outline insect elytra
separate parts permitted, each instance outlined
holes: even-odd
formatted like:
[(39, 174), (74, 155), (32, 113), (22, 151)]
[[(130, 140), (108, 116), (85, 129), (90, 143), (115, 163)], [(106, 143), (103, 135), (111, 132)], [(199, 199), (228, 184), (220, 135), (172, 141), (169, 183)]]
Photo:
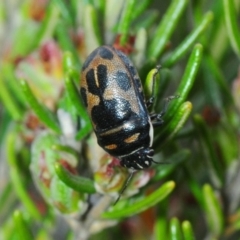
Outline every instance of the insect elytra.
[(91, 118), (94, 130), (97, 137), (98, 143), (106, 152), (120, 159), (122, 166), (138, 170), (148, 168), (151, 164), (151, 160), (153, 155), (153, 151), (151, 147), (153, 138), (153, 128), (150, 117), (148, 112), (143, 94), (142, 86), (137, 72), (129, 58), (119, 51), (109, 46), (101, 46), (92, 52), (87, 59), (82, 67), (81, 84), (81, 94), (89, 115)]
[(164, 113), (156, 114), (149, 114), (143, 92), (141, 81), (135, 68), (129, 58), (121, 52), (110, 46), (101, 46), (94, 50), (87, 58), (82, 67), (80, 88), (80, 92), (85, 106), (91, 119), (94, 131), (96, 135), (98, 143), (106, 152), (120, 160), (121, 166), (131, 169), (132, 174), (136, 170), (142, 170), (150, 167), (153, 160), (154, 152), (152, 148), (153, 138), (153, 126), (161, 125), (163, 121), (161, 118)]

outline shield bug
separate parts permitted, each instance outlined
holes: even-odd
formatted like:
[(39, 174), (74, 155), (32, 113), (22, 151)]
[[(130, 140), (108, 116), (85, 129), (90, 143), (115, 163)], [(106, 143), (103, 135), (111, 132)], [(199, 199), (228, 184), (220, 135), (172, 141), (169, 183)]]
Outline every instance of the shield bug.
[(152, 149), (153, 137), (153, 127), (163, 124), (162, 117), (165, 112), (166, 106), (160, 114), (149, 114), (147, 107), (152, 102), (153, 98), (146, 102), (143, 93), (142, 85), (140, 79), (136, 70), (129, 58), (121, 52), (110, 46), (101, 46), (93, 51), (88, 57), (82, 67), (81, 78), (80, 91), (82, 98), (92, 122), (93, 128), (97, 138), (98, 143), (106, 152), (120, 160), (120, 165), (132, 170), (119, 196), (124, 191), (133, 175), (134, 171), (149, 168), (153, 160), (154, 150)]

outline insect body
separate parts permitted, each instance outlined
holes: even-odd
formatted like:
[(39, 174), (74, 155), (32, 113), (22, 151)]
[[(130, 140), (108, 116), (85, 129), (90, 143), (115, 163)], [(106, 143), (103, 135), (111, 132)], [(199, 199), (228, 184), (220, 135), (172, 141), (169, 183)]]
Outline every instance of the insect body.
[(95, 50), (89, 55), (82, 68), (81, 81), (81, 88), (80, 90), (83, 101), (91, 118), (93, 126), (99, 145), (109, 154), (118, 158), (122, 166), (134, 170), (138, 170), (150, 167), (153, 160), (152, 158), (154, 153), (152, 148), (153, 136), (153, 126), (150, 115), (149, 115), (144, 97), (141, 83), (138, 74), (131, 61), (121, 52), (109, 46), (101, 46)]

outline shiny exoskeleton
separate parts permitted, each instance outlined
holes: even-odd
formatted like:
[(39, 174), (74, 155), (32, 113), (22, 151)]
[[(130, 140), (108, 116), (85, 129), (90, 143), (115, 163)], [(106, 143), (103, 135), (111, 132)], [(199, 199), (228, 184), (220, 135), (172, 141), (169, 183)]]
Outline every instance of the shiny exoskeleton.
[[(88, 57), (82, 67), (81, 80), (81, 88), (80, 90), (82, 98), (92, 122), (93, 127), (99, 144), (105, 151), (119, 159), (122, 166), (134, 170), (138, 170), (150, 167), (154, 152), (152, 148), (153, 136), (153, 127), (152, 120), (157, 115), (151, 116), (148, 111), (143, 93), (141, 81), (135, 68), (129, 58), (121, 52), (110, 46), (101, 46), (92, 52)], [(159, 115), (155, 125), (162, 123)]]

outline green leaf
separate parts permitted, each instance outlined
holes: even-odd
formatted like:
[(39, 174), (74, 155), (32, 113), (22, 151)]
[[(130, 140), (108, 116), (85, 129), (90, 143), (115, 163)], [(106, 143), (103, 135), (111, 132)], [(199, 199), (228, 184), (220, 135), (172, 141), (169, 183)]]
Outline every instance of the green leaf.
[(162, 20), (155, 32), (152, 40), (150, 43), (148, 54), (148, 58), (153, 59), (153, 60), (158, 59), (164, 50), (165, 47), (177, 25), (182, 14), (187, 5), (188, 1), (189, 0), (172, 0), (171, 4), (169, 7)]
[[(212, 139), (210, 134), (204, 121), (200, 115), (195, 115), (193, 119), (194, 121), (195, 127), (200, 137), (200, 139), (203, 145), (207, 156), (206, 159), (207, 159), (209, 164), (213, 167), (215, 173), (218, 178), (217, 177), (217, 180), (215, 176), (212, 176), (212, 180), (218, 185), (220, 186), (223, 184), (224, 178), (224, 174), (220, 164), (219, 163), (219, 158), (214, 148), (213, 139)], [(209, 172), (214, 173), (209, 170)]]
[(73, 105), (77, 111), (81, 118), (85, 119), (84, 120), (89, 122), (90, 120), (86, 110), (84, 106), (83, 105), (81, 97), (79, 91), (76, 86), (73, 80), (74, 78), (74, 72), (70, 71), (68, 73), (65, 78), (65, 82), (66, 90), (68, 94)]
[(55, 115), (47, 108), (44, 105), (40, 104), (32, 92), (29, 86), (26, 81), (22, 80), (21, 79), (20, 84), (21, 88), (24, 94), (27, 101), (31, 108), (35, 113), (40, 120), (48, 127), (58, 133), (62, 132), (61, 131), (56, 118), (55, 119)]
[(74, 5), (70, 4), (66, 4), (66, 2), (62, 0), (52, 0), (52, 4), (53, 3), (55, 8), (59, 8), (59, 10), (61, 14), (64, 19), (64, 22), (67, 22), (71, 27), (71, 25), (74, 26), (75, 24), (75, 11), (74, 13), (72, 6)]
[(145, 28), (141, 27), (137, 32), (134, 45), (135, 53), (132, 57), (135, 67), (137, 68), (141, 67), (143, 63), (145, 60), (145, 55), (147, 44), (147, 32)]
[(15, 191), (14, 191), (12, 183), (10, 181), (2, 186), (4, 186), (5, 187), (1, 187), (0, 198), (0, 209), (1, 217), (7, 216), (9, 213), (13, 208), (16, 203), (16, 199), (17, 200)]
[[(67, 169), (75, 174), (76, 172), (77, 163), (78, 159), (74, 153), (70, 150), (68, 146), (62, 146), (62, 139), (55, 135), (46, 131), (43, 131), (35, 138), (31, 148), (31, 161), (30, 170), (35, 183), (40, 191), (45, 200), (49, 203), (49, 205), (55, 208), (62, 213), (68, 214), (83, 211), (84, 206), (83, 206), (86, 199), (85, 195), (74, 190), (63, 182), (56, 173), (55, 168), (55, 163), (61, 164)], [(43, 171), (46, 175), (41, 175)]]
[(139, 16), (144, 13), (144, 12), (147, 8), (153, 1), (154, 0), (140, 0), (142, 1), (138, 1), (134, 9), (134, 11), (132, 11), (132, 18), (133, 20)]
[(17, 169), (16, 149), (15, 150), (17, 136), (16, 135), (16, 129), (14, 129), (15, 130), (14, 132), (10, 132), (8, 133), (7, 142), (7, 155), (8, 163), (10, 167), (10, 176), (12, 183), (14, 189), (18, 197), (21, 201), (27, 211), (31, 216), (37, 220), (40, 220), (41, 218), (40, 214), (35, 205), (30, 198), (30, 197), (25, 186), (22, 178), (20, 174), (21, 174), (18, 168)]
[[(182, 163), (188, 160), (190, 156), (190, 151), (185, 149), (184, 150), (180, 150), (180, 151), (172, 155), (168, 158), (165, 160), (164, 158), (164, 162), (163, 164), (159, 164), (154, 167), (156, 172), (153, 178), (152, 177), (152, 181), (156, 182), (162, 179), (170, 174)], [(167, 163), (164, 165), (165, 161)]]
[(189, 221), (184, 221), (182, 224), (182, 231), (184, 236), (184, 240), (194, 240), (197, 238), (195, 238), (191, 224)]
[(127, 0), (129, 1), (125, 1), (125, 6), (123, 11), (121, 17), (118, 27), (118, 33), (121, 34), (120, 40), (120, 44), (123, 45), (127, 42), (129, 30), (131, 22), (132, 18), (133, 20), (133, 16), (132, 14), (134, 10), (134, 5), (135, 7), (136, 0)]
[(170, 239), (167, 236), (167, 220), (166, 216), (160, 216), (160, 214), (159, 214), (154, 226), (154, 238), (152, 239), (158, 239), (160, 240), (164, 236), (165, 239)]
[(238, 20), (237, 22), (238, 17), (237, 17), (235, 5), (233, 0), (223, 0), (223, 5), (224, 15), (228, 33), (229, 38), (233, 48), (239, 59), (240, 57), (240, 33), (238, 27)]
[(11, 95), (11, 94), (8, 89), (2, 77), (0, 75), (0, 97), (4, 105), (8, 111), (11, 115), (14, 120), (20, 120), (22, 115), (22, 113), (17, 104), (17, 103)]
[[(203, 77), (205, 78), (205, 84), (208, 89), (207, 90), (212, 93), (211, 94), (211, 103), (220, 108), (224, 105), (230, 104), (234, 104), (233, 96), (225, 77), (221, 68), (213, 58), (211, 54), (205, 54), (204, 58), (203, 59), (203, 69), (204, 73)], [(217, 89), (215, 89), (211, 88), (213, 87)]]
[(76, 137), (79, 140), (83, 138), (88, 134), (91, 132), (92, 128), (91, 122), (87, 112), (84, 106), (83, 106), (80, 94), (77, 88), (72, 79), (74, 79), (74, 75), (73, 77), (74, 72), (70, 71), (65, 77), (65, 84), (68, 95), (71, 101), (77, 112), (83, 121), (81, 122), (82, 124), (81, 128)]
[(71, 71), (75, 73), (76, 77), (74, 79), (76, 82), (76, 84), (78, 80), (79, 82), (79, 73), (77, 72), (78, 70), (78, 65), (77, 65), (73, 55), (72, 52), (68, 51), (64, 52), (63, 60), (63, 64), (64, 72), (66, 74)]
[(51, 36), (52, 36), (53, 33), (59, 20), (59, 15), (60, 13), (59, 8), (55, 7), (57, 6), (52, 3), (54, 2), (51, 2), (49, 3), (46, 11), (46, 15), (43, 20), (37, 32), (29, 42), (30, 43), (29, 46), (29, 52), (38, 47)]
[[(126, 1), (124, 0), (110, 0), (112, 1), (107, 1), (106, 4), (103, 21), (104, 21), (105, 34), (104, 38), (105, 37), (107, 42), (111, 41), (117, 36), (115, 36), (117, 29), (117, 28), (119, 21), (124, 5)], [(114, 8), (114, 12), (113, 10)]]
[(155, 205), (167, 197), (173, 190), (175, 186), (175, 184), (173, 181), (169, 181), (164, 184), (158, 189), (149, 195), (144, 197), (144, 199), (137, 201), (133, 203), (129, 203), (126, 207), (125, 205), (124, 208), (118, 209), (118, 206), (112, 208), (112, 210), (108, 212), (102, 213), (102, 217), (106, 219), (112, 219), (128, 217), (142, 212)]
[(30, 232), (30, 227), (20, 211), (16, 210), (13, 215), (14, 223), (15, 224), (18, 235), (18, 239), (30, 240), (34, 239), (34, 237), (31, 231)]
[(182, 58), (191, 47), (194, 43), (206, 30), (208, 26), (209, 26), (213, 19), (213, 14), (212, 12), (208, 12), (204, 17), (202, 21), (198, 27), (179, 45), (170, 55), (163, 63), (163, 67), (168, 67), (168, 68), (172, 66), (181, 58)]
[[(156, 145), (157, 144), (159, 145), (157, 146), (162, 148), (164, 144), (168, 143), (170, 140), (174, 138), (183, 126), (187, 120), (192, 110), (192, 104), (189, 102), (184, 102), (179, 108), (178, 110), (171, 120), (166, 126), (161, 133), (162, 134), (157, 135), (154, 140)], [(163, 142), (160, 141), (164, 140), (163, 141)]]
[(92, 180), (82, 177), (77, 176), (72, 174), (68, 171), (60, 164), (56, 163), (55, 166), (55, 170), (59, 178), (68, 186), (77, 191), (81, 193), (95, 193), (96, 191), (94, 186), (94, 182)]
[(85, 8), (84, 13), (84, 32), (85, 36), (84, 36), (87, 41), (85, 41), (86, 49), (87, 54), (89, 54), (95, 49), (102, 44), (102, 40), (100, 36), (100, 32), (96, 9), (91, 5), (87, 5)]
[(219, 238), (222, 232), (223, 232), (224, 222), (224, 216), (222, 211), (221, 206), (217, 198), (214, 193), (213, 189), (212, 188), (209, 184), (205, 184), (203, 187), (203, 195), (205, 202), (205, 212), (208, 224), (208, 226), (212, 234), (215, 238)]
[[(155, 9), (150, 9), (152, 10), (145, 11), (140, 17), (136, 19), (132, 25), (134, 25), (131, 28), (131, 32), (137, 32), (141, 29), (147, 29), (151, 28), (158, 19), (159, 15), (159, 12)], [(134, 46), (134, 56), (137, 52)], [(145, 58), (144, 57), (144, 61), (146, 61), (146, 54), (144, 54)], [(148, 35), (147, 36), (148, 38)], [(137, 36), (136, 37), (137, 39)], [(135, 41), (136, 43), (136, 40)]]
[(173, 240), (183, 240), (182, 232), (181, 231), (181, 227), (178, 219), (176, 218), (172, 218), (170, 222), (170, 239)]
[[(204, 201), (202, 193), (202, 189), (199, 182), (197, 181), (195, 171), (194, 171), (186, 165), (185, 165), (183, 169), (184, 171), (185, 181), (188, 185), (193, 195), (198, 202), (201, 207), (204, 207)], [(195, 160), (194, 158), (193, 161)]]
[[(150, 97), (151, 96), (156, 96), (155, 91), (156, 88), (155, 87), (156, 84), (155, 83), (157, 76), (157, 75), (159, 72), (160, 66), (157, 66), (157, 67), (153, 69), (148, 73), (144, 86), (144, 90), (146, 94), (146, 96)], [(159, 82), (159, 79), (158, 80)]]
[(192, 52), (187, 64), (186, 69), (182, 78), (179, 86), (175, 94), (175, 96), (179, 96), (179, 98), (175, 99), (170, 103), (167, 112), (165, 117), (164, 115), (164, 121), (167, 122), (171, 119), (178, 110), (178, 109), (186, 99), (192, 87), (194, 82), (201, 63), (202, 55), (202, 45), (198, 44), (196, 44)]
[(182, 103), (179, 108), (177, 112), (174, 116), (170, 123), (169, 122), (167, 130), (171, 133), (168, 137), (169, 138), (173, 138), (176, 134), (182, 127), (185, 123), (192, 110), (192, 103), (188, 101), (183, 103)]
[(80, 140), (86, 137), (92, 130), (92, 126), (90, 122), (88, 123), (83, 127), (82, 127), (78, 133), (76, 135), (76, 139), (79, 140)]
[[(2, 76), (4, 76), (4, 79), (7, 79), (7, 85), (12, 93), (14, 94), (14, 96), (16, 99), (21, 105), (22, 106), (26, 106), (25, 98), (22, 92), (21, 93), (21, 89), (19, 86), (19, 81), (16, 76), (15, 71), (15, 67), (13, 64), (9, 63), (4, 63), (6, 64), (2, 65)], [(14, 99), (12, 98), (11, 100), (13, 101)], [(1, 90), (3, 88), (1, 87), (0, 87)], [(1, 97), (1, 93), (0, 95)], [(5, 85), (5, 82), (4, 83)]]
[[(62, 50), (66, 51), (71, 52), (72, 58), (74, 58), (74, 62), (76, 63), (76, 66), (80, 68), (81, 64), (79, 56), (77, 51), (76, 50), (76, 46), (74, 46), (74, 44), (70, 36), (69, 35), (68, 28), (65, 22), (59, 20), (57, 25), (56, 28), (56, 34), (58, 39), (58, 43), (61, 47)], [(66, 62), (64, 58), (64, 68), (66, 63)]]
[(69, 146), (65, 145), (55, 144), (56, 145), (52, 145), (52, 150), (56, 151), (60, 151), (71, 154), (77, 159), (78, 157), (78, 152), (76, 150)]

